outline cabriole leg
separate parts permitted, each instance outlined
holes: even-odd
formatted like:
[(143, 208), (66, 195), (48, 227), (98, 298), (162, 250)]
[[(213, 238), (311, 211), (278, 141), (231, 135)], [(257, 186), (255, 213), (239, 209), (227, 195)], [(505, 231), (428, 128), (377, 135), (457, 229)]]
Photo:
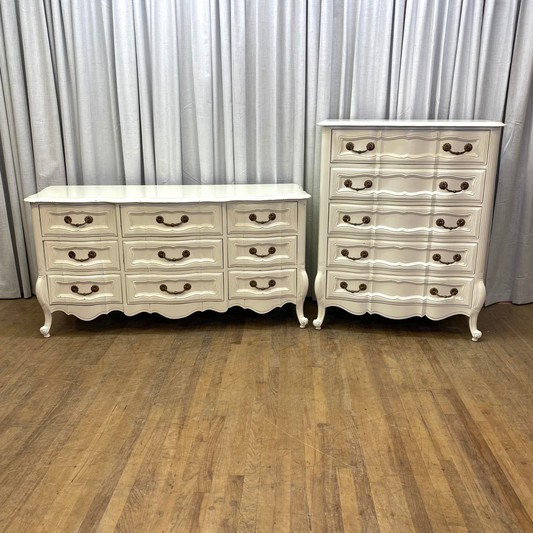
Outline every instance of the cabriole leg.
[(318, 313), (317, 317), (313, 322), (313, 324), (317, 330), (320, 330), (325, 316), (325, 281), (326, 277), (324, 272), (320, 271), (317, 274), (315, 281), (315, 292), (317, 300), (318, 309)]
[(52, 323), (52, 314), (49, 305), (48, 293), (47, 288), (46, 281), (44, 277), (39, 277), (36, 284), (36, 295), (39, 302), (43, 310), (45, 318), (45, 323), (40, 329), (40, 331), (45, 338), (50, 337), (50, 331)]
[(476, 342), (480, 339), (482, 335), (481, 331), (477, 329), (477, 322), (480, 311), (485, 301), (486, 293), (486, 289), (484, 284), (482, 280), (477, 280), (475, 284), (473, 298), (473, 309), (469, 319), (469, 326), (471, 331), (472, 337), (472, 341)]
[(478, 341), (480, 337), (481, 339), (482, 333), (481, 331), (477, 329), (477, 321), (479, 314), (479, 310), (475, 310), (472, 314), (469, 319), (469, 326), (471, 331), (472, 337), (472, 341), (476, 342), (477, 341)]
[(306, 327), (308, 323), (308, 319), (304, 315), (304, 304), (308, 289), (309, 282), (307, 274), (305, 270), (302, 269), (298, 271), (299, 280), (298, 281), (298, 294), (297, 298), (296, 311), (299, 322), (302, 329)]

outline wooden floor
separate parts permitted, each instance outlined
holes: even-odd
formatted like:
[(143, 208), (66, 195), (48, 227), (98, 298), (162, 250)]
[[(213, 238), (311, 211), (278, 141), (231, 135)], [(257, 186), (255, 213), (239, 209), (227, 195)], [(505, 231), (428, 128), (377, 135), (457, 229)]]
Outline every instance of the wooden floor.
[[(0, 531), (51, 533), (98, 532), (150, 533), (177, 532), (331, 532), (360, 532), (533, 533), (533, 306), (496, 305), (481, 311), (482, 341), (471, 343), (466, 317), (458, 316), (439, 322), (422, 319), (395, 321), (375, 316), (354, 317), (338, 309), (328, 310), (323, 331), (299, 329), (293, 305), (262, 316), (236, 308), (223, 315), (211, 312), (176, 321), (146, 314), (128, 318), (117, 312), (87, 323), (57, 312), (50, 339), (41, 338), (42, 313), (35, 299), (0, 302)], [(307, 302), (308, 317), (315, 318), (316, 305)]]

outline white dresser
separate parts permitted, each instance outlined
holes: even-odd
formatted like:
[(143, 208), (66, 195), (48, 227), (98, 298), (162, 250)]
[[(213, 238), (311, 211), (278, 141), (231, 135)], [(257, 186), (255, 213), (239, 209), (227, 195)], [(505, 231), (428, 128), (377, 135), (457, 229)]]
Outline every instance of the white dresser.
[(196, 311), (211, 310), (222, 312), (235, 305), (265, 313), (288, 302), (294, 303), (301, 328), (308, 324), (302, 310), (309, 283), (305, 269), (305, 233), (307, 193), (295, 184), (274, 184), (270, 185), (152, 186), (89, 186), (49, 187), (25, 200), (31, 203), (39, 275), (35, 291), (46, 316), (41, 332), (48, 338), (54, 311), (61, 311), (88, 320), (117, 309), (131, 315), (141, 312), (155, 312), (170, 318), (181, 318)]
[(337, 306), (355, 314), (376, 313), (395, 319), (425, 315), (432, 319), (442, 319), (455, 314), (469, 315), (472, 340), (478, 340), (482, 334), (477, 328), (477, 318), (485, 299), (484, 276), (502, 123), (487, 121), (464, 121), (326, 120), (322, 124), (321, 179), (318, 271), (315, 286), (319, 314), (313, 325), (320, 330), (324, 320), (326, 307)]

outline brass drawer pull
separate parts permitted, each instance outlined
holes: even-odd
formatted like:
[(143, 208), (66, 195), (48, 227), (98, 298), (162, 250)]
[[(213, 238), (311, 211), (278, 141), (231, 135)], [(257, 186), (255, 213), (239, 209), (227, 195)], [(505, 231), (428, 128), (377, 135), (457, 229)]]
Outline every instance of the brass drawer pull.
[(344, 215), (342, 219), (343, 221), (344, 222), (353, 226), (359, 226), (365, 224), (369, 224), (371, 220), (372, 219), (368, 216), (364, 216), (361, 223), (352, 223), (351, 221), (351, 217), (348, 215)]
[(251, 247), (249, 250), (250, 255), (254, 255), (259, 258), (264, 258), (269, 256), (275, 254), (276, 250), (276, 248), (272, 246), (268, 248), (268, 253), (266, 254), (259, 254), (258, 255), (257, 250), (255, 247)]
[(359, 285), (359, 289), (357, 290), (352, 290), (348, 289), (348, 283), (344, 281), (340, 283), (340, 287), (348, 292), (353, 293), (351, 294), (356, 293), (364, 291), (367, 289), (367, 285), (363, 283)]
[(73, 250), (68, 252), (68, 257), (74, 260), (79, 262), (83, 262), (96, 258), (97, 255), (95, 251), (89, 251), (88, 253), (88, 257), (79, 259), (80, 258), (76, 258), (76, 254)]
[(78, 286), (74, 285), (72, 286), (71, 287), (71, 291), (76, 294), (78, 294), (82, 296), (87, 296), (93, 293), (95, 293), (99, 291), (99, 287), (100, 286), (96, 285), (91, 286), (90, 292), (86, 293), (79, 292), (79, 290)]
[(433, 296), (437, 296), (440, 298), (450, 298), (457, 295), (459, 291), (458, 290), (457, 288), (452, 288), (449, 295), (440, 295), (437, 288), (431, 288), (429, 293)]
[(365, 189), (371, 188), (373, 186), (373, 182), (370, 180), (366, 180), (361, 188), (352, 187), (352, 181), (348, 179), (347, 178), (344, 182), (344, 186), (351, 189), (355, 191), (361, 191)]
[(192, 288), (191, 284), (187, 283), (185, 283), (182, 291), (169, 291), (167, 285), (163, 284), (160, 285), (160, 289), (162, 292), (166, 292), (169, 294), (174, 295), (178, 295), (183, 293), (191, 289)]
[(264, 221), (261, 221), (257, 220), (257, 215), (253, 213), (249, 215), (249, 220), (253, 222), (255, 222), (259, 224), (265, 224), (269, 222), (273, 221), (277, 218), (275, 213), (271, 213), (268, 215), (268, 219)]
[(348, 249), (342, 249), (341, 251), (341, 255), (353, 261), (361, 260), (362, 259), (367, 258), (369, 254), (367, 250), (362, 250), (360, 253), (360, 257), (350, 257), (349, 253), (350, 253)]
[(276, 285), (276, 281), (272, 279), (268, 281), (268, 287), (258, 287), (257, 282), (258, 281), (252, 280), (249, 283), (249, 285), (253, 288), (255, 288), (259, 290), (266, 290), (275, 286)]
[(455, 193), (464, 191), (468, 189), (469, 187), (469, 183), (467, 182), (462, 182), (459, 189), (454, 189), (456, 190), (450, 189), (448, 187), (448, 183), (445, 181), (443, 181), (439, 183), (439, 187), (441, 190), (445, 190), (451, 193)]
[(372, 151), (375, 149), (375, 144), (372, 142), (367, 143), (366, 148), (365, 150), (355, 150), (354, 147), (355, 146), (353, 142), (350, 142), (346, 143), (346, 149), (354, 153), (361, 154)]
[(453, 151), (450, 143), (445, 143), (442, 147), (442, 148), (445, 152), (449, 152), (452, 154), (457, 155), (461, 155), (468, 152), (472, 151), (473, 147), (474, 146), (470, 143), (466, 143), (464, 146), (464, 150), (460, 152)]
[(442, 264), (449, 265), (458, 262), (463, 258), (460, 254), (455, 254), (453, 257), (453, 261), (446, 262), (441, 260), (441, 255), (437, 253), (432, 256), (433, 260)]
[(91, 216), (86, 216), (83, 223), (74, 223), (72, 222), (72, 218), (70, 216), (66, 216), (65, 215), (64, 220), (65, 223), (75, 227), (81, 227), (87, 224), (91, 224), (93, 221), (93, 217)]
[(162, 216), (158, 216), (156, 217), (156, 221), (158, 224), (162, 224), (166, 226), (173, 227), (179, 226), (188, 222), (190, 218), (186, 215), (182, 215), (184, 216), (181, 216), (180, 222), (172, 223), (168, 223), (164, 221), (164, 217)]
[(445, 225), (445, 220), (441, 218), (440, 218), (436, 220), (436, 225), (440, 227), (442, 227), (449, 230), (453, 230), (463, 226), (465, 225), (465, 220), (461, 218), (457, 220), (456, 225), (457, 226), (451, 227)]
[(184, 258), (188, 258), (190, 255), (190, 251), (188, 250), (183, 250), (182, 253), (182, 257), (174, 258), (170, 258), (166, 257), (166, 253), (163, 251), (159, 251), (158, 253), (158, 257), (166, 260), (171, 262), (175, 262), (183, 260)]

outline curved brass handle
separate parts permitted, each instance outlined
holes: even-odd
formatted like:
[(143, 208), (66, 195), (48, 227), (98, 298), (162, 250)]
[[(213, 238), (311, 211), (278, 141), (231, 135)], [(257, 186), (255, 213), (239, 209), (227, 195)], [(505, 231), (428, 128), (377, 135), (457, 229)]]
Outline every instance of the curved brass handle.
[(451, 193), (455, 193), (464, 191), (468, 189), (469, 187), (469, 183), (467, 182), (462, 182), (460, 186), (460, 189), (454, 189), (456, 190), (450, 189), (448, 187), (448, 183), (445, 181), (443, 181), (439, 183), (439, 187), (441, 190), (445, 190)]
[(364, 250), (363, 249), (360, 253), (360, 257), (350, 257), (348, 249), (342, 249), (340, 254), (348, 259), (355, 261), (363, 259), (368, 257), (368, 251)]
[(64, 222), (70, 225), (75, 227), (79, 227), (83, 226), (87, 224), (91, 224), (93, 221), (93, 217), (91, 216), (86, 216), (83, 223), (74, 223), (73, 224), (72, 219), (69, 215), (64, 217)]
[(348, 179), (347, 178), (344, 182), (344, 186), (351, 189), (355, 191), (361, 191), (365, 189), (371, 188), (373, 186), (373, 182), (370, 180), (366, 180), (361, 188), (352, 187), (352, 181)]
[(450, 143), (445, 143), (442, 147), (442, 148), (445, 152), (449, 152), (452, 154), (457, 155), (461, 155), (468, 152), (472, 151), (473, 147), (474, 146), (470, 143), (466, 143), (464, 146), (464, 150), (460, 152), (453, 151)]
[(255, 288), (259, 290), (266, 290), (275, 286), (276, 285), (276, 281), (272, 279), (268, 281), (268, 287), (258, 287), (257, 282), (258, 281), (252, 280), (249, 283), (249, 285), (253, 288)]
[(372, 151), (375, 149), (375, 144), (372, 142), (367, 143), (366, 148), (366, 150), (355, 150), (354, 147), (355, 146), (353, 142), (350, 142), (346, 143), (346, 149), (354, 153), (361, 154)]
[(455, 254), (453, 257), (453, 261), (446, 262), (441, 260), (441, 255), (437, 253), (432, 256), (433, 260), (442, 264), (449, 265), (458, 262), (463, 258), (460, 254)]
[(249, 215), (249, 220), (253, 222), (255, 222), (259, 224), (265, 224), (276, 219), (276, 215), (275, 213), (271, 213), (268, 215), (268, 219), (264, 221), (261, 221), (257, 220), (257, 215), (253, 213)]
[(352, 223), (351, 221), (351, 217), (348, 215), (344, 215), (342, 219), (343, 221), (344, 222), (353, 226), (359, 226), (365, 224), (369, 224), (371, 220), (372, 219), (368, 216), (364, 216), (361, 223)]
[(191, 255), (189, 250), (183, 250), (182, 253), (182, 257), (176, 258), (170, 258), (166, 257), (166, 253), (163, 251), (159, 251), (158, 253), (158, 257), (166, 260), (171, 262), (175, 262), (180, 261), (185, 258), (187, 258)]
[(276, 250), (276, 248), (272, 246), (268, 248), (268, 253), (266, 254), (258, 254), (257, 251), (256, 247), (252, 247), (248, 250), (250, 254), (260, 258), (264, 258), (269, 256), (275, 254)]
[(450, 298), (457, 295), (459, 291), (458, 290), (457, 288), (452, 288), (449, 295), (440, 295), (437, 288), (431, 288), (430, 290), (430, 294), (434, 296), (438, 296), (440, 298)]
[(436, 225), (444, 228), (450, 230), (456, 229), (465, 225), (465, 220), (461, 218), (457, 220), (456, 224), (458, 225), (451, 227), (445, 225), (445, 220), (441, 218), (440, 218), (436, 220)]
[(71, 287), (71, 291), (76, 294), (78, 294), (82, 296), (87, 296), (93, 293), (95, 293), (99, 291), (99, 287), (100, 286), (96, 285), (91, 286), (90, 292), (86, 293), (79, 292), (79, 290), (78, 286), (74, 285), (72, 286)]
[(179, 226), (188, 222), (190, 218), (186, 215), (182, 215), (184, 216), (181, 216), (180, 222), (172, 223), (168, 223), (164, 221), (164, 217), (162, 216), (158, 216), (156, 217), (156, 221), (158, 224), (162, 224), (166, 226), (173, 227)]
[(185, 283), (182, 291), (169, 291), (167, 285), (163, 284), (160, 285), (160, 289), (162, 292), (166, 292), (169, 294), (174, 295), (178, 295), (183, 293), (191, 289), (192, 288), (191, 284), (187, 283)]
[(364, 291), (367, 289), (367, 285), (362, 283), (362, 284), (359, 285), (359, 289), (357, 290), (352, 290), (348, 289), (348, 285), (347, 282), (344, 281), (340, 283), (340, 287), (348, 292), (353, 293), (351, 294), (356, 293)]
[(79, 262), (83, 262), (96, 258), (97, 255), (95, 251), (89, 251), (88, 253), (88, 257), (86, 258), (81, 258), (83, 259), (76, 258), (76, 254), (73, 250), (68, 252), (68, 257), (74, 260)]

